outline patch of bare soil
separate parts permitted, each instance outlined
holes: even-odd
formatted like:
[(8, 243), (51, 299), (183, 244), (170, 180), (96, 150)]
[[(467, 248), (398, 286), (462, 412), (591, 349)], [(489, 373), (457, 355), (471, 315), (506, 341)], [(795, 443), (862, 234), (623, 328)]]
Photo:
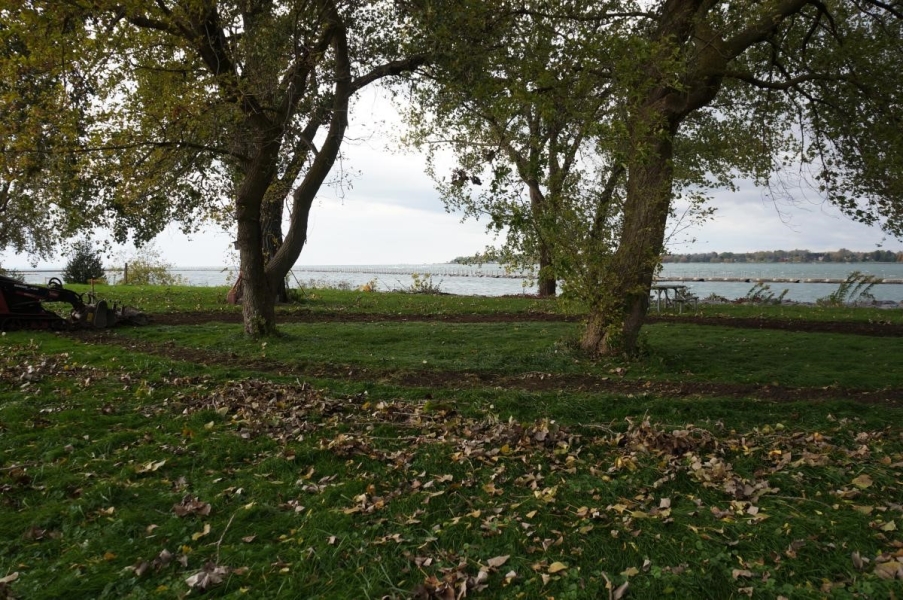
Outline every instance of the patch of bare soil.
[[(882, 337), (903, 337), (903, 324), (884, 322), (843, 322), (776, 319), (736, 318), (694, 316), (649, 316), (647, 323), (670, 322), (714, 326), (792, 331), (849, 334)], [(455, 315), (437, 314), (405, 315), (307, 311), (303, 312), (280, 313), (276, 320), (281, 323), (325, 322), (420, 322), (424, 321), (458, 323), (558, 322), (579, 322), (583, 316), (569, 316), (538, 312), (526, 313), (504, 313)], [(165, 314), (155, 314), (150, 317), (153, 324), (168, 325), (188, 325), (212, 322), (223, 322), (236, 323), (241, 322), (242, 316), (237, 312), (182, 312)]]
[[(903, 405), (903, 389), (866, 390), (837, 388), (796, 388), (783, 386), (682, 381), (641, 381), (616, 377), (531, 372), (514, 375), (472, 372), (358, 368), (354, 366), (325, 363), (285, 363), (267, 359), (243, 357), (200, 349), (179, 347), (172, 343), (156, 344), (121, 338), (111, 331), (82, 331), (69, 334), (88, 342), (122, 346), (130, 350), (189, 362), (304, 378), (343, 379), (409, 387), (442, 388), (496, 387), (532, 391), (562, 391), (673, 398), (703, 397), (746, 398), (769, 401), (817, 401), (841, 398), (870, 403)], [(324, 313), (297, 313), (278, 317), (280, 322), (334, 322), (439, 321), (461, 323), (481, 323), (578, 320), (544, 313), (476, 315), (420, 315), (412, 316)], [(657, 317), (652, 322), (668, 321), (738, 327), (783, 329), (793, 331), (824, 331), (865, 335), (903, 335), (903, 327), (884, 324), (894, 333), (875, 333), (870, 323), (826, 323), (795, 321), (767, 321), (763, 319), (718, 319), (694, 317), (669, 318)], [(187, 325), (211, 322), (241, 322), (241, 315), (236, 313), (176, 313), (152, 316), (152, 324)]]

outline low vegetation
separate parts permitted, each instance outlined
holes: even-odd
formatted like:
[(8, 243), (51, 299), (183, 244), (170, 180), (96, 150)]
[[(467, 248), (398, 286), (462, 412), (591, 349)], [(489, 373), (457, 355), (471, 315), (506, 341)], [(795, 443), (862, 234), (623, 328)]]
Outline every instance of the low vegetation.
[[(115, 287), (100, 290), (158, 315), (158, 324), (96, 333), (13, 332), (0, 337), (0, 598), (250, 597), (255, 598), (561, 598), (892, 597), (903, 578), (903, 363), (895, 337), (725, 327), (674, 318), (648, 326), (640, 360), (588, 360), (574, 348), (580, 324), (553, 301), (307, 290), (301, 303), (281, 308), (282, 336), (264, 341), (247, 339), (223, 289)], [(861, 324), (880, 315), (885, 328), (901, 324), (900, 312), (826, 307), (700, 307), (724, 323), (743, 318)], [(164, 316), (203, 310), (196, 324), (164, 325)]]

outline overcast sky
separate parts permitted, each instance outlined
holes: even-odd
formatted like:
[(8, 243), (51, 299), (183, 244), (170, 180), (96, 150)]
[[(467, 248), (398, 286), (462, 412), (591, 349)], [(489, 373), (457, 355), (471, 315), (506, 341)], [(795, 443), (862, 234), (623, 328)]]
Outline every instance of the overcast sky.
[[(469, 220), (462, 223), (459, 215), (446, 213), (431, 180), (424, 173), (424, 157), (399, 151), (394, 143), (399, 121), (383, 96), (370, 92), (358, 101), (353, 112), (344, 151), (343, 169), (351, 175), (351, 185), (342, 191), (324, 187), (312, 211), (307, 244), (297, 265), (406, 264), (446, 262), (458, 256), (471, 255), (494, 242), (482, 223)], [(844, 249), (869, 251), (879, 248), (897, 251), (903, 250), (903, 241), (885, 238), (881, 231), (851, 221), (813, 195), (798, 189), (793, 191), (794, 205), (786, 200), (772, 201), (762, 189), (745, 184), (739, 193), (717, 192), (713, 204), (717, 209), (713, 220), (682, 235), (696, 240), (672, 245), (671, 250), (676, 253), (806, 249), (814, 251)], [(176, 266), (219, 266), (235, 261), (231, 235), (212, 228), (190, 238), (171, 228), (155, 240), (164, 260)], [(6, 253), (0, 261), (7, 268), (30, 268), (27, 258)], [(64, 265), (67, 259), (61, 257), (38, 264), (39, 268)]]

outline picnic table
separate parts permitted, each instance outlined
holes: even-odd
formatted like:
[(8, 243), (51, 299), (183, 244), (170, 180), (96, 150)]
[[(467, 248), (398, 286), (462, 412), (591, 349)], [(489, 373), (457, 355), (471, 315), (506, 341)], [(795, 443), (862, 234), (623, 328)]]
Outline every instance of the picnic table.
[(669, 308), (677, 307), (680, 314), (684, 305), (692, 303), (695, 309), (698, 304), (698, 297), (692, 294), (686, 285), (676, 284), (656, 284), (651, 287), (651, 292), (654, 297), (656, 308), (658, 312), (662, 312), (662, 307)]

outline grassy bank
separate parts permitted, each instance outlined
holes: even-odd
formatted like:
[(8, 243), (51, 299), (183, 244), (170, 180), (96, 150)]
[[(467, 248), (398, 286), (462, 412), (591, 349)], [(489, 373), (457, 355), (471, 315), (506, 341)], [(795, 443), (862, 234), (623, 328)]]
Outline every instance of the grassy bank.
[[(406, 321), (285, 323), (281, 338), (245, 340), (237, 323), (119, 329), (97, 337), (34, 332), (8, 333), (0, 342), (0, 598), (176, 598), (188, 596), (277, 598), (447, 598), (563, 598), (890, 597), (903, 578), (903, 412), (896, 401), (903, 371), (897, 338), (730, 328), (669, 322), (647, 326), (641, 360), (591, 361), (573, 349), (580, 324), (565, 322), (476, 323)], [(480, 299), (315, 290), (285, 311), (472, 314), (566, 312), (554, 304), (527, 299)], [(225, 289), (132, 289), (115, 286), (102, 295), (159, 312), (235, 310), (222, 302)], [(862, 320), (846, 308), (794, 314), (793, 319)], [(898, 322), (896, 311), (880, 311), (884, 320)]]
[[(301, 288), (292, 291), (293, 302), (277, 306), (277, 314), (311, 313), (395, 314), (408, 315), (436, 314), (453, 315), (462, 314), (539, 313), (580, 317), (586, 310), (576, 303), (523, 296), (497, 297), (405, 293), (401, 292), (365, 292), (356, 290), (314, 289)], [(240, 307), (226, 303), (227, 287), (161, 286), (98, 285), (94, 289), (98, 297), (139, 308), (152, 313), (195, 311), (209, 311), (240, 314)], [(683, 312), (686, 316), (696, 315), (720, 318), (748, 318), (864, 322), (903, 324), (903, 310), (864, 307), (754, 304), (745, 303), (711, 304), (701, 303), (694, 313)], [(90, 292), (91, 286), (74, 284), (66, 286), (80, 293)], [(66, 305), (59, 305), (59, 310), (65, 311)]]

